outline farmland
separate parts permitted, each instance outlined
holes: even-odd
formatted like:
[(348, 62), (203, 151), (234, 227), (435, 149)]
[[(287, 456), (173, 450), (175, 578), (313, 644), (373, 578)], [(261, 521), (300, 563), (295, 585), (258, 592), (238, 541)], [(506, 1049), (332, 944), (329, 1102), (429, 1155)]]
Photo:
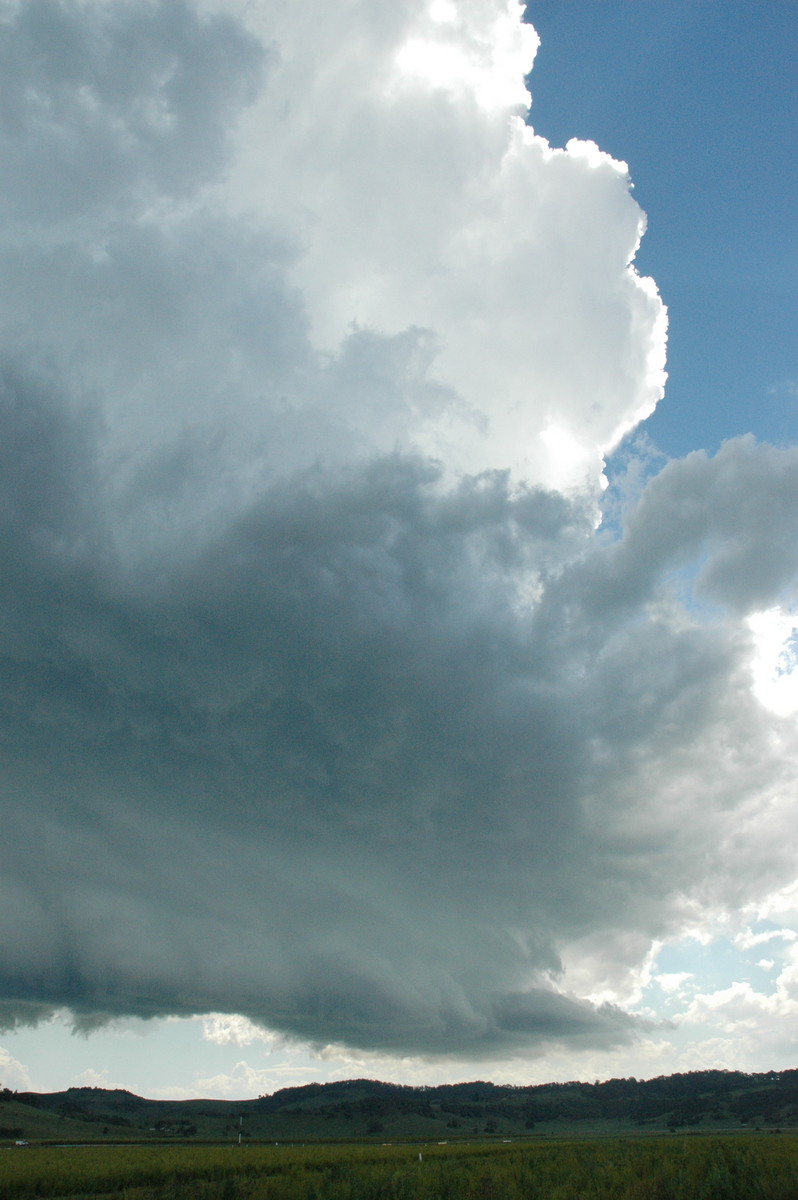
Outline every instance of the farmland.
[(798, 1194), (798, 1136), (748, 1133), (730, 1137), (683, 1134), (643, 1138), (434, 1145), (223, 1146), (177, 1145), (28, 1147), (0, 1152), (0, 1195), (9, 1200), (79, 1200), (120, 1197), (126, 1200), (407, 1200), (566, 1200), (588, 1196), (593, 1200), (791, 1200)]
[(492, 1200), (794, 1200), (798, 1193), (798, 1071), (788, 1070), (760, 1075), (711, 1071), (640, 1080), (510, 1086), (479, 1082), (416, 1088), (359, 1079), (292, 1087), (250, 1100), (148, 1100), (122, 1090), (72, 1088), (52, 1094), (0, 1092), (0, 1198), (11, 1200), (114, 1200)]

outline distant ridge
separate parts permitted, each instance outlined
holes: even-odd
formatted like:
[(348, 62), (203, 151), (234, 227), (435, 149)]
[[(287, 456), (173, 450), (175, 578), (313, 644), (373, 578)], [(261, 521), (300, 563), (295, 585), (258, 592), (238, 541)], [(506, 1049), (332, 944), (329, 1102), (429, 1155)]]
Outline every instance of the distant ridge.
[(798, 1126), (798, 1069), (752, 1074), (736, 1071), (704, 1070), (640, 1080), (625, 1077), (595, 1083), (571, 1082), (514, 1086), (481, 1081), (425, 1086), (413, 1086), (361, 1079), (287, 1087), (251, 1100), (149, 1100), (123, 1089), (76, 1087), (53, 1093), (14, 1092), (5, 1087), (0, 1094), (0, 1139), (61, 1137), (67, 1140), (139, 1140), (146, 1138), (225, 1140), (241, 1135), (250, 1140), (274, 1140), (409, 1137), (461, 1138), (538, 1136), (565, 1131), (639, 1131), (664, 1129)]

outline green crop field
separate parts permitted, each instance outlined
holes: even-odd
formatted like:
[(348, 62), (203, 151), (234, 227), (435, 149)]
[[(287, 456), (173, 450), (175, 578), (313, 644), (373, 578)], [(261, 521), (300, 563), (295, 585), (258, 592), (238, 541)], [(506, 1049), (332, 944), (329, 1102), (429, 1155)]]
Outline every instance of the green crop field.
[(798, 1195), (798, 1136), (752, 1134), (733, 1137), (678, 1135), (664, 1138), (451, 1145), (221, 1146), (184, 1145), (15, 1147), (0, 1151), (0, 1195), (6, 1200), (46, 1197), (56, 1200), (111, 1197), (129, 1200), (457, 1200), (727, 1200), (795, 1200)]

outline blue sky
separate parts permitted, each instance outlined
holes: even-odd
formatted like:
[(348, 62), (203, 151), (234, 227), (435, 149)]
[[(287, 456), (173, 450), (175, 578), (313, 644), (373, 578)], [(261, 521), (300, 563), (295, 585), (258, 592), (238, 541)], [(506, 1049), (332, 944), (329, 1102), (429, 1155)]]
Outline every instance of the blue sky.
[(667, 454), (681, 455), (699, 447), (714, 451), (723, 439), (749, 432), (774, 443), (794, 442), (798, 428), (796, 397), (796, 223), (798, 112), (794, 66), (798, 45), (798, 14), (792, 5), (769, 0), (753, 5), (733, 0), (678, 0), (665, 4), (607, 0), (532, 0), (526, 11), (543, 39), (532, 81), (534, 127), (560, 146), (573, 136), (590, 138), (630, 166), (636, 197), (648, 216), (649, 226), (637, 260), (641, 270), (654, 276), (669, 308), (668, 395), (645, 428)]
[[(590, 139), (559, 154), (522, 131), (523, 76), (534, 48), (513, 4), (373, 0), (345, 31), (337, 3), (313, 0), (279, 15), (267, 1), (127, 2), (94, 12), (70, 1), (2, 14), (3, 312), (0, 334), (2, 465), (4, 861), (0, 902), (0, 1084), (43, 1091), (90, 1083), (157, 1095), (246, 1097), (310, 1079), (366, 1076), (420, 1083), (476, 1077), (519, 1082), (655, 1074), (715, 1066), (759, 1070), (795, 1065), (798, 1001), (798, 896), (794, 867), (797, 687), (792, 678), (798, 605), (798, 364), (796, 360), (796, 9), (781, 3), (531, 0), (526, 13), (542, 39), (529, 79), (532, 129), (555, 148)], [(661, 394), (663, 316), (657, 293), (626, 270), (640, 219), (618, 160), (626, 163), (648, 226), (634, 265), (668, 305), (667, 389)]]

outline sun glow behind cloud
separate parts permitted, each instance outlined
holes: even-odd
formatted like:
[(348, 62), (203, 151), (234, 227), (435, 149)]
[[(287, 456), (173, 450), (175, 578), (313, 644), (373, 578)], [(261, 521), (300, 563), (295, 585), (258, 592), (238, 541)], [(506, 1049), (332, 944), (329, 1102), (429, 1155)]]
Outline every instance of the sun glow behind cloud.
[(798, 616), (780, 607), (770, 609), (752, 614), (747, 620), (754, 639), (755, 652), (752, 662), (752, 669), (754, 693), (763, 705), (779, 716), (786, 717), (798, 712), (798, 642), (795, 637), (798, 632)]
[(539, 40), (531, 25), (521, 23), (519, 18), (524, 5), (508, 0), (505, 6), (497, 5), (495, 15), (471, 34), (468, 11), (459, 16), (456, 6), (444, 0), (434, 0), (428, 11), (427, 27), (423, 35), (410, 37), (396, 52), (395, 64), (401, 76), (406, 76), (415, 84), (457, 93), (474, 101), (487, 110), (501, 110), (517, 108), (521, 114), (528, 108), (529, 97), (524, 84), (524, 76), (531, 68)]

